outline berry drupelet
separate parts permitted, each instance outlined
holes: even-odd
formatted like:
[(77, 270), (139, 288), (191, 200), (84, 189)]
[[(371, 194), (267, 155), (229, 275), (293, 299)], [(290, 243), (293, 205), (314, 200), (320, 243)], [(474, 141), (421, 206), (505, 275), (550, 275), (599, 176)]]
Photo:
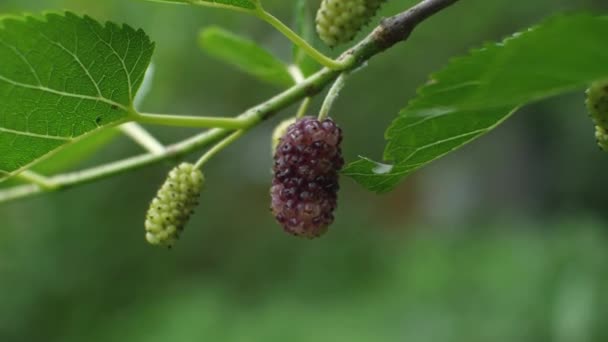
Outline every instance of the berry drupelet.
[(605, 151), (608, 151), (608, 82), (594, 82), (586, 92), (587, 97), (586, 104), (591, 117), (595, 125), (595, 134), (596, 140), (600, 148)]
[(359, 30), (369, 22), (381, 6), (387, 0), (323, 0), (316, 16), (316, 29), (319, 36), (324, 43), (330, 47), (332, 47), (352, 40)]

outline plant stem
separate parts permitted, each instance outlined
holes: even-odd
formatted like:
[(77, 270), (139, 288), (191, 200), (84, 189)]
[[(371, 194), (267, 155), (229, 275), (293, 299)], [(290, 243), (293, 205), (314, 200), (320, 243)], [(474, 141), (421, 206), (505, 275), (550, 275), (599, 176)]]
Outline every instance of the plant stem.
[[(288, 70), (293, 79), (296, 84), (301, 83), (305, 80), (305, 78), (300, 68), (296, 65), (293, 64), (288, 67)], [(309, 107), (312, 101), (312, 97), (306, 97), (301, 103), (299, 107), (298, 111), (295, 117), (300, 118), (306, 114)]]
[[(53, 185), (53, 190), (62, 189), (84, 184), (118, 175), (164, 161), (177, 158), (219, 141), (227, 136), (236, 129), (214, 128), (178, 143), (167, 147), (163, 153), (159, 154), (149, 153), (106, 164), (81, 171), (63, 174), (48, 178), (48, 183)], [(381, 25), (354, 47), (345, 53), (357, 62), (349, 68), (352, 69), (397, 43), (405, 40), (417, 25), (425, 19), (458, 1), (459, 0), (425, 0), (408, 10), (393, 17), (385, 19)], [(248, 130), (287, 107), (305, 98), (316, 94), (333, 81), (340, 76), (341, 72), (324, 68), (300, 83), (295, 85), (272, 98), (248, 110), (235, 119), (248, 123), (242, 129)], [(17, 186), (0, 191), (0, 203), (33, 196), (50, 190), (44, 188), (37, 184)], [(136, 120), (138, 116), (134, 114), (132, 119)]]
[(215, 145), (210, 149), (199, 159), (195, 165), (195, 167), (199, 169), (207, 163), (211, 158), (224, 149), (239, 138), (245, 133), (245, 130), (239, 130), (234, 133), (230, 135)]
[(279, 31), (293, 43), (299, 47), (304, 51), (312, 58), (322, 65), (333, 70), (341, 70), (349, 68), (355, 61), (351, 58), (347, 57), (343, 59), (335, 60), (328, 57), (316, 49), (300, 36), (278, 19), (271, 14), (260, 7), (255, 13), (257, 17), (265, 21)]
[(300, 118), (304, 116), (305, 116), (312, 101), (312, 98), (310, 97), (306, 97), (301, 103), (297, 113), (296, 116), (296, 118)]
[(338, 97), (340, 92), (344, 87), (349, 73), (344, 72), (338, 77), (330, 89), (326, 97), (325, 98), (319, 113), (318, 118), (319, 121), (325, 120), (329, 115), (335, 101)]
[(242, 129), (250, 126), (250, 122), (245, 119), (239, 118), (213, 117), (206, 117), (159, 114), (138, 113), (133, 113), (133, 120), (140, 123), (168, 126), (188, 127), (197, 128), (212, 128), (237, 129)]
[(129, 122), (118, 127), (123, 133), (141, 146), (147, 151), (155, 154), (159, 154), (165, 152), (165, 147), (153, 136), (146, 130), (138, 124), (134, 122)]
[(25, 170), (16, 176), (21, 179), (34, 184), (46, 190), (53, 190), (58, 186), (48, 178), (33, 171), (29, 170)]
[[(155, 154), (149, 153), (90, 168), (80, 171), (62, 174), (48, 179), (56, 185), (56, 189), (63, 189), (85, 184), (125, 173), (164, 161), (178, 158), (204, 147), (209, 146), (228, 136), (233, 130), (217, 128), (199, 134), (193, 137), (173, 145), (167, 146), (163, 154)], [(252, 128), (264, 120), (275, 114), (281, 109), (285, 108), (311, 94), (309, 90), (314, 89), (322, 90), (323, 86), (330, 83), (339, 74), (328, 69), (323, 69), (305, 80), (299, 85), (290, 88), (265, 102), (254, 107), (237, 117), (251, 124), (246, 129)], [(0, 203), (24, 198), (44, 193), (46, 190), (37, 185), (29, 184), (0, 190)]]
[[(239, 7), (230, 5), (213, 2), (206, 0), (186, 0), (183, 4), (187, 6), (187, 4), (221, 9), (225, 9), (234, 11), (238, 12), (249, 13), (253, 12), (253, 10)], [(148, 0), (147, 1), (167, 3), (163, 0)], [(174, 2), (177, 4), (182, 4), (181, 2)], [(256, 0), (253, 2), (260, 3)]]

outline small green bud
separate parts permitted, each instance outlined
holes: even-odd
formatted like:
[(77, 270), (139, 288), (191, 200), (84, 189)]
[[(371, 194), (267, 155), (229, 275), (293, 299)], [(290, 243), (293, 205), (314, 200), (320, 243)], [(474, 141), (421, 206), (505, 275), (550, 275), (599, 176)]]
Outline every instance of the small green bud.
[(588, 110), (595, 125), (595, 137), (600, 148), (605, 151), (608, 151), (608, 81), (604, 81), (602, 82), (596, 82), (592, 84), (586, 92), (587, 96), (586, 103)]
[(146, 239), (150, 244), (171, 247), (179, 237), (180, 234), (189, 220), (194, 209), (198, 204), (198, 199), (204, 183), (204, 177), (201, 171), (188, 163), (182, 163), (170, 172), (165, 182), (159, 190), (156, 196), (152, 201), (145, 220)]

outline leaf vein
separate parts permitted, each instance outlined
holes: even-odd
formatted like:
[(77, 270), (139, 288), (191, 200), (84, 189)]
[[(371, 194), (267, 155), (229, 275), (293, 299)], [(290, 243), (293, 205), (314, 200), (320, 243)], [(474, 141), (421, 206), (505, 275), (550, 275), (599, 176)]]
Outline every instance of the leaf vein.
[(60, 43), (52, 40), (45, 35), (41, 33), (40, 35), (51, 44), (60, 48), (74, 59), (90, 80), (92, 84), (95, 88), (97, 92), (99, 97), (103, 97), (101, 90), (99, 86), (90, 73), (88, 68), (84, 65), (78, 56)]
[(22, 52), (16, 47), (7, 43), (4, 41), (0, 39), (0, 44), (1, 44), (12, 50), (24, 63), (29, 67), (30, 71), (34, 77), (37, 81), (39, 85), (42, 85), (41, 81), (36, 71), (33, 67), (32, 65)]
[(471, 135), (475, 135), (483, 133), (488, 130), (486, 129), (488, 128), (484, 128), (476, 130), (470, 132), (457, 135), (446, 139), (438, 140), (430, 144), (425, 145), (420, 147), (416, 149), (416, 153), (422, 150), (438, 145), (455, 140), (457, 140), (461, 138), (464, 138)]
[(89, 100), (96, 101), (100, 101), (108, 104), (114, 106), (118, 107), (125, 111), (129, 110), (123, 105), (119, 103), (103, 97), (86, 95), (82, 94), (70, 93), (43, 86), (39, 86), (18, 82), (8, 78), (0, 75), (0, 81), (3, 81), (16, 87), (20, 87), (28, 89), (37, 90), (54, 94), (66, 97), (76, 98)]
[[(131, 77), (127, 68), (125, 62), (116, 50), (112, 44), (103, 39), (103, 38), (91, 25), (88, 21), (87, 24), (90, 28), (91, 32), (97, 36), (100, 42), (107, 46), (112, 52), (112, 53), (120, 62), (124, 71), (125, 75), (127, 77), (128, 89), (129, 99), (131, 102), (133, 98), (132, 93), (132, 86)], [(113, 36), (114, 32), (111, 30), (111, 41)]]
[(46, 135), (28, 132), (20, 131), (15, 130), (2, 127), (0, 127), (0, 132), (8, 133), (18, 135), (33, 137), (38, 138), (54, 140), (67, 141), (71, 141), (74, 139), (70, 138), (57, 136)]

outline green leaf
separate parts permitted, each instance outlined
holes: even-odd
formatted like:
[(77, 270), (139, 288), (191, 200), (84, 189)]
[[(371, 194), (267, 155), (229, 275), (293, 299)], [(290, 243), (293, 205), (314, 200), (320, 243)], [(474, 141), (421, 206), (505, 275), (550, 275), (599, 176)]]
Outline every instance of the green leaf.
[(253, 42), (217, 27), (212, 27), (202, 30), (199, 36), (199, 44), (203, 50), (213, 57), (230, 64), (242, 71), (251, 75), (265, 82), (281, 86), (289, 86), (294, 83), (288, 71), (288, 67), (281, 61), (270, 53)]
[[(523, 105), (560, 94), (584, 88), (594, 81), (608, 78), (608, 18), (588, 15), (573, 15), (552, 18), (539, 26), (512, 36), (501, 43), (488, 45), (481, 49), (473, 51), (469, 56), (452, 61), (444, 70), (436, 74), (429, 83), (419, 90), (419, 94), (399, 115), (386, 132), (387, 145), (384, 154), (384, 159), (393, 163), (390, 165), (378, 163), (364, 157), (347, 166), (343, 172), (370, 190), (380, 192), (390, 191), (405, 177), (417, 169), (486, 133), (504, 121), (513, 112)], [(581, 102), (581, 113), (585, 109)]]
[[(98, 151), (120, 136), (121, 132), (118, 128), (111, 128), (96, 131), (90, 134), (76, 142), (68, 145), (61, 149), (50, 158), (45, 159), (32, 167), (31, 170), (43, 175), (51, 175), (74, 167), (94, 156), (97, 151)], [(9, 187), (18, 184), (27, 183), (17, 176), (0, 183), (0, 188)]]
[[(118, 127), (111, 127), (110, 128), (96, 131), (75, 142), (68, 145), (52, 155), (52, 157), (43, 160), (32, 167), (32, 170), (43, 175), (52, 175), (73, 168), (94, 156), (97, 152), (120, 136), (122, 132)], [(134, 100), (134, 105), (138, 107), (138, 102), (142, 102), (144, 98), (148, 93), (150, 89), (154, 73), (154, 65), (150, 64), (147, 70), (139, 90)], [(22, 183), (27, 183), (27, 181), (22, 180), (18, 177), (14, 177), (4, 182), (0, 182), (0, 188), (7, 187)]]
[(150, 60), (154, 47), (143, 31), (110, 23), (103, 26), (91, 18), (68, 14), (49, 14), (41, 18), (30, 16), (19, 18), (6, 18), (0, 21), (0, 102), (2, 106), (0, 113), (0, 181), (29, 167), (62, 148), (96, 131), (128, 121), (132, 108), (133, 98), (141, 83)]
[(210, 7), (224, 8), (243, 11), (253, 11), (257, 9), (260, 0), (143, 0), (146, 1), (164, 3), (182, 4), (203, 6)]
[[(306, 0), (296, 0), (295, 5), (295, 32), (307, 41), (312, 42), (315, 36), (314, 35), (313, 20)], [(320, 69), (320, 65), (313, 59), (300, 47), (294, 44), (293, 47), (293, 61), (295, 65), (297, 65), (305, 76), (311, 75)]]
[(56, 153), (50, 158), (46, 159), (36, 165), (31, 169), (42, 174), (48, 175), (60, 172), (74, 167), (83, 162), (88, 158), (92, 157), (95, 153), (121, 135), (121, 131), (117, 128), (112, 127), (107, 129), (97, 131), (88, 135), (84, 138), (75, 143), (68, 145)]

